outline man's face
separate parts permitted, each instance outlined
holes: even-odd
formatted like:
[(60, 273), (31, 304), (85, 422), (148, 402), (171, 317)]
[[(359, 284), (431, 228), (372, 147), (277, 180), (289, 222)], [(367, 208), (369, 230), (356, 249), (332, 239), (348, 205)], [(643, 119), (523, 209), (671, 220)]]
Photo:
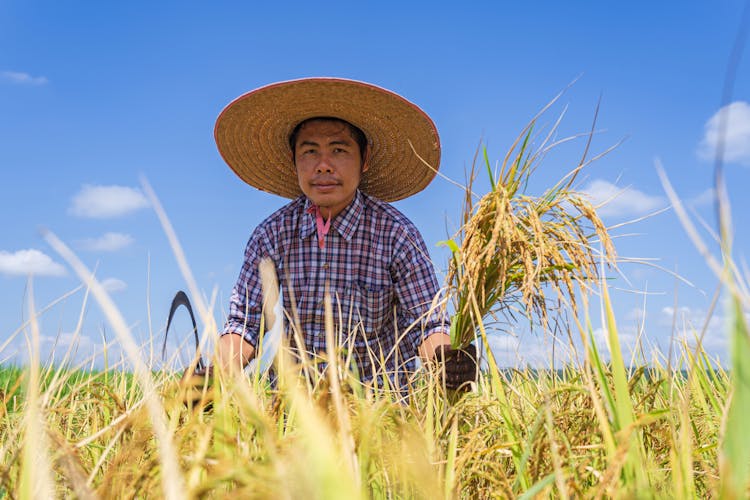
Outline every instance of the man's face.
[(322, 214), (326, 217), (335, 217), (351, 202), (359, 185), (361, 176), (368, 168), (366, 155), (363, 163), (359, 146), (353, 138), (347, 125), (338, 121), (324, 120), (312, 120), (301, 127), (296, 140), (294, 157), (300, 189), (315, 204), (321, 207)]

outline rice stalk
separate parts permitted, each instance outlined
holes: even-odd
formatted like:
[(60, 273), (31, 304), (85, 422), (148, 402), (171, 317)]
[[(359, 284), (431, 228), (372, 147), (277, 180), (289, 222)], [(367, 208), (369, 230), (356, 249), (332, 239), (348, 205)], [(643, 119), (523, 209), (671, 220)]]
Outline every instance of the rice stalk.
[[(581, 165), (541, 196), (536, 197), (525, 194), (526, 186), (539, 158), (539, 152), (529, 152), (533, 121), (507, 154), (495, 181), (486, 149), (483, 154), (492, 189), (474, 204), (472, 187), (475, 177), (475, 163), (468, 177), (461, 227), (455, 238), (445, 242), (452, 252), (447, 278), (455, 307), (451, 328), (451, 336), (454, 347), (463, 347), (474, 340), (480, 321), (484, 318), (501, 316), (512, 317), (513, 308), (521, 309), (529, 319), (538, 318), (546, 330), (549, 323), (549, 293), (560, 302), (565, 301), (576, 311), (575, 285), (593, 282), (598, 276), (598, 258), (591, 244), (598, 241), (606, 261), (611, 262), (615, 253), (609, 234), (590, 202), (569, 188)], [(478, 308), (473, 307), (472, 301), (477, 301)]]
[(670, 426), (672, 445), (670, 449), (670, 461), (673, 472), (673, 489), (683, 498), (695, 498), (695, 487), (692, 470), (693, 460), (693, 445), (692, 441), (694, 437), (690, 423), (690, 403), (696, 376), (696, 366), (691, 364), (688, 374), (688, 379), (683, 390), (673, 382), (672, 385), (679, 407), (678, 415), (671, 415)]

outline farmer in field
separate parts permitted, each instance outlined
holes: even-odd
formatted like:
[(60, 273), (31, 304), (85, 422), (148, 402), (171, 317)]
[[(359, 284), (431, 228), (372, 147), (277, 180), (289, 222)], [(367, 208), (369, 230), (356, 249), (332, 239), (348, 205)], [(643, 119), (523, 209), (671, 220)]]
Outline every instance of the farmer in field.
[(327, 353), (324, 308), (324, 297), (328, 290), (333, 304), (335, 333), (346, 353), (351, 353), (360, 380), (382, 384), (387, 376), (390, 385), (404, 389), (421, 356), (423, 362), (439, 362), (444, 366), (447, 385), (453, 389), (477, 378), (476, 352), (450, 349), (449, 322), (443, 308), (437, 307), (439, 287), (425, 244), (415, 225), (387, 202), (406, 198), (424, 189), (435, 175), (441, 155), (437, 130), (428, 116), (414, 104), (391, 92), (366, 83), (330, 78), (312, 78), (269, 85), (240, 96), (225, 108), (216, 122), (215, 136), (220, 154), (236, 174), (251, 186), (293, 200), (261, 223), (249, 238), (238, 280), (232, 290), (228, 318), (218, 343), (218, 362), (230, 370), (242, 369), (255, 355), (261, 333), (262, 299), (259, 264), (266, 256), (273, 261), (282, 290), (284, 308), (293, 328), (293, 302), (298, 316), (300, 347), (287, 330), (293, 349), (304, 350), (310, 359), (323, 359)]

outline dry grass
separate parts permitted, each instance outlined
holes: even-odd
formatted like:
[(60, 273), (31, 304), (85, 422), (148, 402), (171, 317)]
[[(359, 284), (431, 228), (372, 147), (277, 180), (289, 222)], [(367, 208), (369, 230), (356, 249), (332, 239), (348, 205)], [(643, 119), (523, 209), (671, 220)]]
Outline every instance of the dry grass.
[[(309, 380), (289, 373), (278, 391), (269, 390), (263, 377), (256, 388), (250, 379), (220, 381), (214, 388), (212, 413), (182, 406), (174, 374), (155, 374), (178, 459), (181, 481), (188, 497), (237, 495), (250, 498), (462, 497), (471, 498), (515, 497), (536, 490), (555, 496), (648, 495), (668, 497), (673, 490), (682, 434), (687, 437), (691, 450), (688, 470), (680, 469), (680, 482), (700, 497), (716, 494), (719, 475), (716, 456), (722, 417), (711, 401), (724, 408), (730, 385), (726, 372), (709, 370), (701, 363), (691, 371), (674, 373), (660, 367), (632, 372), (628, 379), (628, 393), (636, 419), (630, 429), (613, 432), (616, 418), (596, 412), (596, 399), (615, 389), (614, 373), (603, 365), (603, 386), (596, 382), (590, 392), (584, 367), (572, 366), (560, 371), (511, 371), (503, 373), (502, 397), (494, 392), (487, 377), (481, 378), (478, 389), (450, 405), (437, 380), (425, 372), (407, 405), (395, 402), (397, 395), (371, 391), (331, 391), (327, 378)], [(52, 444), (47, 457), (58, 496), (139, 497), (161, 496), (164, 481), (154, 429), (138, 389), (122, 373), (111, 372), (108, 385), (101, 384), (101, 373), (79, 380), (66, 395), (50, 401), (43, 411), (47, 438)], [(27, 407), (10, 409), (0, 422), (2, 451), (0, 489), (9, 497), (22, 496), (21, 477), (29, 464), (20, 458), (24, 447), (23, 412)], [(624, 472), (634, 431), (643, 450), (645, 484), (635, 484)], [(342, 388), (359, 387), (347, 375), (338, 380)], [(607, 449), (605, 433), (612, 432), (614, 452)], [(681, 362), (687, 367), (694, 352), (685, 350)], [(341, 410), (350, 422), (349, 427), (341, 428)], [(41, 395), (58, 392), (59, 387), (47, 386)], [(509, 427), (508, 419), (523, 423), (514, 431)]]

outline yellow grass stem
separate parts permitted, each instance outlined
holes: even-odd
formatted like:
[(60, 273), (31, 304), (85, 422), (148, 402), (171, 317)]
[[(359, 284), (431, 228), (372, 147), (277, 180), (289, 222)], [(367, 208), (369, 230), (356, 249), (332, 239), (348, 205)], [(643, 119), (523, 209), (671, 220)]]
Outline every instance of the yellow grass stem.
[(478, 326), (488, 359), (490, 379), (493, 394), (498, 398), (500, 410), (513, 443), (511, 447), (514, 461), (519, 471), (519, 474), (516, 480), (521, 490), (526, 490), (531, 486), (529, 478), (524, 472), (524, 468), (525, 460), (522, 459), (523, 453), (520, 446), (522, 433), (512, 413), (510, 404), (504, 391), (502, 378), (493, 353), (492, 353), (487, 335), (475, 296), (470, 294), (471, 305), (473, 306), (475, 314), (478, 319)]
[[(215, 321), (210, 309), (206, 304), (189, 267), (186, 257), (175, 231), (164, 210), (157, 196), (146, 179), (142, 176), (141, 181), (142, 187), (160, 221), (163, 229), (168, 239), (181, 272), (190, 292), (193, 302), (204, 325), (204, 333), (200, 337), (199, 345), (197, 350), (199, 355), (205, 351), (205, 345), (209, 336), (215, 336), (217, 331)], [(197, 357), (189, 365), (188, 370), (193, 371), (197, 364)]]
[(297, 478), (308, 492), (317, 492), (316, 497), (346, 500), (360, 498), (360, 490), (350, 468), (351, 458), (343, 455), (340, 447), (331, 445), (337, 442), (336, 432), (325, 417), (301, 388), (294, 374), (287, 371), (283, 390), (289, 406), (298, 416), (293, 423), (301, 429), (299, 435), (303, 445), (303, 454), (300, 458), (305, 467), (296, 467), (296, 473), (302, 477)]
[(13, 341), (20, 334), (30, 327), (32, 321), (37, 321), (37, 318), (57, 305), (61, 303), (85, 287), (82, 285), (77, 285), (76, 287), (57, 298), (41, 309), (36, 312), (36, 316), (24, 321), (18, 328), (8, 335), (4, 342), (0, 346), (0, 353), (2, 353)]
[(30, 343), (30, 354), (28, 374), (26, 410), (24, 415), (25, 427), (20, 487), (20, 497), (28, 499), (35, 498), (51, 498), (55, 497), (50, 460), (46, 421), (46, 413), (39, 394), (40, 386), (40, 370), (39, 349), (40, 335), (34, 303), (34, 297), (32, 279), (28, 281), (28, 298), (31, 336)]
[(458, 420), (455, 418), (451, 420), (451, 426), (448, 441), (447, 454), (445, 468), (445, 477), (444, 481), (445, 487), (444, 494), (446, 499), (456, 498), (456, 461), (458, 437)]
[(351, 477), (355, 480), (355, 484), (360, 487), (358, 463), (348, 410), (345, 406), (341, 389), (337, 347), (337, 343), (334, 340), (334, 327), (332, 305), (330, 293), (327, 286), (324, 297), (324, 306), (327, 355), (328, 366), (326, 370), (338, 424), (338, 435), (340, 442), (342, 456), (347, 459)]
[(559, 447), (556, 441), (556, 435), (552, 412), (549, 401), (545, 401), (543, 406), (545, 418), (546, 431), (550, 446), (550, 451), (555, 478), (555, 483), (557, 487), (559, 498), (567, 500), (569, 497), (565, 483), (565, 473), (563, 469), (562, 462), (560, 455)]
[(691, 395), (695, 377), (695, 366), (691, 366), (688, 375), (688, 380), (682, 392), (677, 389), (678, 397), (679, 411), (676, 419), (672, 418), (673, 422), (671, 432), (674, 445), (670, 449), (670, 460), (672, 468), (673, 489), (683, 498), (695, 498), (695, 492), (693, 474), (693, 448), (692, 444), (693, 434), (690, 419), (690, 407)]
[(162, 470), (162, 487), (165, 498), (172, 500), (185, 498), (185, 491), (176, 451), (167, 424), (164, 411), (149, 369), (143, 362), (136, 344), (124, 319), (104, 288), (94, 277), (85, 266), (66, 245), (50, 232), (46, 232), (45, 239), (74, 270), (81, 280), (89, 287), (111, 325), (130, 361), (133, 365), (136, 378), (143, 389), (143, 395), (159, 448), (159, 457)]
[(107, 445), (96, 463), (92, 468), (86, 482), (86, 486), (91, 488), (97, 475), (104, 464), (109, 457), (111, 452), (118, 443), (126, 429), (123, 425), (117, 432)]

